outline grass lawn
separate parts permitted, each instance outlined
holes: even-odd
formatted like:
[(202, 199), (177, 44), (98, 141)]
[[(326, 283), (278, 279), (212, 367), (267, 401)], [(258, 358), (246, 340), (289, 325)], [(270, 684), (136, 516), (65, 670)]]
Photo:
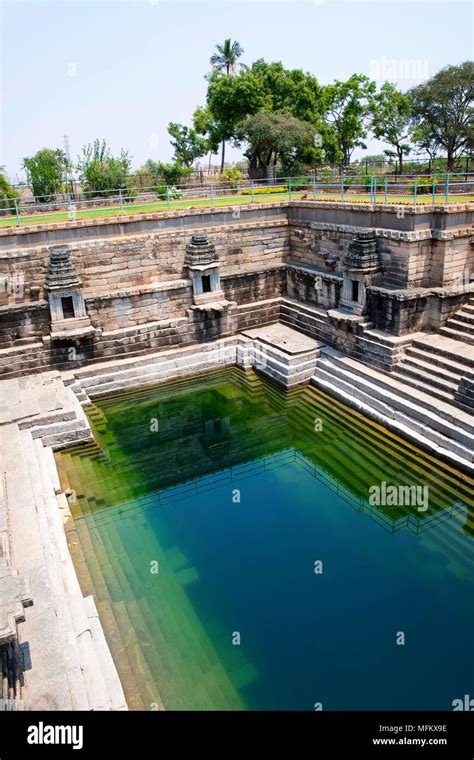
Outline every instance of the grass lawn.
[[(150, 213), (160, 211), (168, 211), (168, 205), (166, 201), (150, 202), (124, 205), (121, 213), (118, 205), (77, 211), (75, 220), (84, 219), (103, 218), (125, 214)], [(236, 206), (252, 202), (251, 196), (231, 196), (229, 197), (215, 198), (213, 205), (210, 198), (193, 199), (189, 198), (170, 202), (170, 210), (182, 210), (192, 208), (217, 206)], [(21, 226), (56, 223), (70, 220), (68, 211), (39, 213), (20, 217)], [(286, 193), (257, 194), (254, 201), (260, 203), (288, 200), (290, 196)], [(388, 194), (386, 203), (413, 205), (413, 195), (392, 195)], [(354, 194), (345, 194), (344, 202), (348, 203), (361, 202), (370, 203), (370, 197), (366, 194)], [(341, 201), (341, 193), (316, 193), (316, 200)], [(449, 203), (464, 203), (469, 202), (473, 199), (473, 195), (466, 194), (449, 196)], [(0, 226), (17, 226), (17, 220), (15, 216), (0, 218)], [(431, 195), (419, 195), (417, 199), (417, 205), (431, 205), (433, 200)], [(445, 205), (445, 195), (436, 195), (433, 202), (438, 205)], [(300, 191), (291, 193), (291, 200), (300, 200), (305, 193)], [(377, 203), (385, 203), (385, 198), (383, 193), (377, 193)], [(309, 190), (306, 194), (308, 200), (313, 200), (313, 193)]]

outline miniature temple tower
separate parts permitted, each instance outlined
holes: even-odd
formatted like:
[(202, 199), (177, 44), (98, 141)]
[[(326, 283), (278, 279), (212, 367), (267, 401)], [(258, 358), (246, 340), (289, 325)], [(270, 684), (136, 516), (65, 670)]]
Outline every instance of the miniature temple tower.
[(219, 273), (219, 258), (214, 245), (208, 241), (207, 235), (201, 234), (195, 234), (186, 246), (185, 264), (188, 269), (189, 275), (192, 280), (193, 286), (193, 300), (196, 305), (204, 304), (225, 298), (221, 289)]
[(87, 315), (81, 282), (71, 261), (69, 251), (64, 247), (54, 246), (51, 250), (45, 284), (45, 289), (50, 310), (51, 322), (51, 339), (80, 338), (94, 333), (95, 329), (91, 324), (90, 319)]
[(381, 270), (381, 265), (377, 247), (377, 238), (374, 230), (366, 230), (361, 232), (351, 241), (344, 263), (342, 296), (339, 307), (347, 310), (356, 315), (364, 315), (366, 304), (366, 288), (378, 281)]

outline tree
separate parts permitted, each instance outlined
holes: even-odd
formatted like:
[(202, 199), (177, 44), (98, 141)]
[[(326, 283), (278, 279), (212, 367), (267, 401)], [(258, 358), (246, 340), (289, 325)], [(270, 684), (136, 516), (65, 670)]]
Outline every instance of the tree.
[(251, 73), (259, 81), (262, 93), (266, 99), (266, 109), (275, 112), (283, 111), (291, 114), (299, 119), (317, 126), (321, 125), (323, 112), (323, 96), (324, 88), (318, 84), (315, 76), (300, 69), (286, 69), (281, 62), (266, 63), (263, 59), (259, 59), (251, 66)]
[(354, 74), (345, 82), (336, 81), (331, 85), (326, 86), (323, 93), (325, 104), (325, 120), (331, 125), (334, 130), (338, 147), (338, 158), (341, 162), (343, 168), (348, 166), (353, 152), (356, 147), (367, 148), (363, 141), (367, 134), (371, 98), (376, 88), (375, 83), (363, 75)]
[[(211, 56), (210, 61), (215, 73), (220, 73), (225, 72), (226, 76), (235, 75), (239, 70), (246, 70), (246, 65), (238, 61), (244, 50), (236, 40), (232, 42), (231, 38), (227, 38), (223, 45), (217, 44), (216, 47), (217, 52)], [(225, 137), (222, 141), (221, 172), (224, 170), (225, 153)]]
[[(214, 132), (219, 135), (221, 141), (227, 141), (235, 138), (238, 126), (247, 115), (253, 115), (261, 111), (274, 112), (286, 112), (316, 127), (323, 140), (326, 157), (332, 161), (338, 149), (333, 129), (323, 122), (324, 106), (324, 88), (320, 86), (313, 75), (297, 69), (285, 69), (281, 62), (266, 63), (263, 59), (259, 59), (248, 68), (231, 77), (223, 77), (215, 73), (208, 76), (207, 108), (198, 110), (200, 115), (206, 112), (208, 124), (212, 124)], [(323, 145), (319, 149), (321, 157)]]
[(215, 71), (223, 72), (224, 70), (227, 75), (236, 73), (240, 69), (246, 69), (247, 66), (238, 60), (244, 51), (239, 42), (235, 41), (232, 42), (231, 38), (227, 38), (223, 45), (217, 44), (215, 45), (217, 52), (212, 55), (210, 59), (210, 63)]
[(63, 180), (63, 174), (65, 166), (65, 154), (59, 149), (54, 149), (42, 148), (33, 156), (23, 158), (23, 167), (26, 172), (28, 184), (37, 202), (48, 202), (52, 199), (54, 195), (61, 192)]
[(15, 214), (14, 202), (19, 198), (19, 194), (11, 185), (6, 176), (3, 165), (0, 169), (0, 210), (9, 210), (10, 214)]
[(402, 173), (403, 167), (403, 156), (410, 152), (410, 145), (406, 142), (410, 137), (411, 98), (400, 91), (391, 83), (385, 82), (378, 93), (373, 96), (370, 102), (371, 127), (375, 137), (384, 141), (394, 148), (395, 155), (397, 159), (399, 172)]
[(206, 140), (197, 134), (196, 130), (177, 123), (170, 122), (168, 125), (168, 132), (172, 138), (170, 141), (174, 149), (174, 153), (175, 161), (181, 162), (187, 167), (191, 167), (196, 159), (206, 154), (208, 149), (208, 144)]
[(426, 122), (422, 122), (412, 130), (412, 140), (418, 149), (417, 153), (428, 153), (430, 160), (429, 170), (431, 170), (431, 164), (434, 160), (439, 152), (440, 148), (436, 138), (432, 133), (427, 123)]
[(473, 97), (474, 63), (469, 60), (459, 65), (447, 66), (427, 81), (411, 89), (408, 93), (412, 100), (413, 123), (416, 129), (422, 127), (424, 139), (428, 137), (447, 153), (447, 171), (453, 171), (456, 158), (465, 150), (473, 147)]
[(119, 190), (128, 190), (128, 184), (127, 180), (131, 162), (127, 152), (122, 149), (118, 157), (113, 157), (104, 140), (95, 139), (93, 143), (82, 147), (82, 157), (78, 157), (79, 178), (84, 191), (97, 196), (108, 196)]
[(215, 120), (209, 108), (207, 107), (199, 107), (194, 111), (193, 120), (194, 128), (197, 134), (205, 137), (207, 146), (207, 150), (209, 153), (209, 170), (210, 168), (212, 154), (217, 153), (221, 142), (221, 132), (218, 124)]
[(177, 161), (170, 163), (155, 162), (150, 158), (145, 164), (143, 168), (145, 168), (153, 178), (154, 182), (157, 184), (164, 182), (165, 185), (172, 185), (179, 184), (184, 178), (189, 171), (190, 170), (181, 163)]
[(293, 162), (314, 144), (315, 129), (309, 124), (298, 119), (290, 114), (282, 112), (272, 113), (262, 111), (254, 115), (247, 115), (239, 127), (237, 138), (238, 143), (247, 143), (248, 147), (245, 153), (249, 160), (249, 176), (254, 177), (263, 177), (274, 173), (277, 162), (281, 161), (283, 165)]

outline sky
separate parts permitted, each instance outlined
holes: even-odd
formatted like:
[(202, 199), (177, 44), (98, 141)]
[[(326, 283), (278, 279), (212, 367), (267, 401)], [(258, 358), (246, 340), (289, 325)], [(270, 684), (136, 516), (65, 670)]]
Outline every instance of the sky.
[[(204, 76), (210, 70), (209, 60), (216, 44), (228, 37), (238, 40), (245, 51), (241, 60), (248, 64), (261, 57), (268, 61), (281, 60), (286, 67), (311, 71), (321, 83), (347, 78), (355, 72), (367, 74), (380, 83), (388, 78), (405, 90), (434, 74), (444, 66), (473, 58), (472, 3), (466, 2), (383, 0), (339, 2), (335, 0), (310, 0), (286, 2), (282, 0), (216, 0), (210, 2), (171, 0), (64, 0), (60, 2), (0, 0), (0, 162), (13, 180), (24, 179), (21, 160), (44, 147), (64, 147), (64, 135), (68, 134), (72, 161), (76, 161), (83, 145), (98, 137), (105, 138), (115, 154), (123, 147), (130, 153), (134, 170), (149, 158), (166, 161), (173, 157), (166, 126), (171, 121), (190, 124), (195, 107), (205, 103), (206, 83)], [(381, 152), (385, 146), (374, 140), (368, 144), (370, 154)], [(236, 161), (242, 152), (229, 148), (225, 157)]]

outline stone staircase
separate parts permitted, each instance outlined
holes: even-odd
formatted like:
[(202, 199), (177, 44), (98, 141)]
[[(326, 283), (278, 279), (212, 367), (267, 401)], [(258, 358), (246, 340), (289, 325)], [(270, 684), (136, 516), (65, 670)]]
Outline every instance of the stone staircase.
[[(198, 579), (196, 570), (178, 547), (157, 543), (157, 531), (139, 529), (146, 519), (145, 511), (157, 508), (157, 494), (151, 493), (137, 501), (135, 494), (141, 481), (149, 482), (143, 468), (156, 468), (156, 459), (148, 456), (146, 446), (140, 454), (140, 467), (132, 466), (124, 473), (120, 463), (123, 482), (120, 491), (114, 489), (114, 478), (106, 479), (100, 469), (101, 451), (96, 444), (63, 451), (56, 455), (63, 489), (72, 488), (77, 496), (74, 511), (74, 525), (69, 525), (68, 542), (83, 592), (94, 595), (109, 646), (112, 653), (131, 709), (160, 709), (168, 706), (174, 709), (242, 709), (236, 685), (250, 682), (254, 674), (250, 664), (242, 661), (239, 673), (232, 672), (231, 683), (186, 598), (186, 588)], [(249, 398), (260, 404), (268, 398), (273, 408), (289, 419), (300, 436), (296, 453), (305, 469), (312, 468), (311, 459), (315, 462), (314, 470), (356, 509), (367, 514), (391, 532), (406, 527), (414, 532), (426, 531), (442, 521), (446, 526), (429, 540), (447, 563), (464, 571), (467, 562), (458, 535), (465, 521), (465, 508), (457, 510), (458, 500), (468, 501), (471, 494), (469, 479), (416, 447), (312, 386), (283, 392), (278, 386), (257, 380), (253, 372), (245, 372), (234, 367), (228, 370)], [(367, 507), (367, 483), (383, 481), (408, 483), (430, 482), (430, 513), (422, 516), (392, 509), (390, 514)], [(143, 558), (157, 558), (167, 581), (151, 588), (140, 569)], [(314, 434), (314, 418), (324, 417), (322, 432)], [(104, 414), (92, 411), (96, 425), (104, 425)], [(176, 385), (184, 390), (195, 381), (182, 378)], [(132, 545), (126, 538), (139, 530), (139, 539)], [(123, 487), (127, 488), (132, 509), (128, 512)], [(132, 400), (134, 392), (126, 390), (120, 398)], [(123, 435), (117, 445), (125, 443)], [(101, 402), (107, 408), (108, 399)]]
[[(369, 513), (371, 517), (393, 532), (405, 526), (416, 533), (446, 519), (446, 509), (452, 520), (451, 507), (456, 511), (456, 505), (461, 499), (467, 504), (472, 504), (472, 479), (451, 468), (449, 464), (443, 462), (389, 431), (364, 415), (322, 392), (312, 384), (304, 388), (296, 404), (292, 404), (288, 412), (298, 430), (312, 431), (314, 419), (323, 419), (322, 429), (312, 438), (316, 443), (311, 444), (311, 437), (305, 436), (297, 447), (310, 461), (316, 446), (318, 464), (333, 478), (339, 494), (345, 485), (345, 499), (358, 511)], [(383, 482), (429, 483), (430, 493), (430, 511), (425, 517), (391, 509), (388, 515), (378, 509), (368, 512), (367, 498), (367, 483)], [(458, 542), (452, 541), (452, 560), (457, 556)], [(474, 569), (474, 556), (470, 555), (469, 563)], [(472, 527), (473, 513), (466, 517)], [(465, 520), (463, 511), (459, 519)]]
[[(381, 330), (374, 329), (371, 322), (365, 320), (358, 323), (358, 331), (350, 345), (351, 355), (356, 359), (385, 371), (389, 371), (393, 365), (403, 353), (405, 345), (409, 344), (413, 339), (413, 335), (393, 336)], [(305, 304), (285, 296), (282, 300), (280, 320), (283, 324), (293, 328), (330, 346), (337, 348), (338, 338), (326, 309), (320, 308), (309, 304)], [(336, 315), (336, 310), (331, 310), (332, 314)]]
[[(76, 454), (62, 453), (59, 460), (63, 488), (68, 484), (78, 497), (74, 507), (75, 520), (68, 533), (68, 541), (83, 591), (94, 595), (110, 649), (117, 667), (130, 709), (161, 709), (234, 710), (243, 709), (243, 705), (203, 627), (198, 620), (186, 593), (187, 584), (197, 579), (196, 573), (178, 547), (166, 547), (159, 544), (153, 531), (139, 529), (143, 524), (142, 509), (154, 508), (154, 494), (150, 494), (148, 507), (143, 503), (138, 511), (131, 510), (125, 517), (113, 507), (104, 511), (104, 502), (115, 500), (109, 483), (100, 483), (94, 470), (93, 446), (88, 451), (82, 447)], [(134, 544), (124, 541), (124, 536), (138, 529), (140, 538), (140, 557), (157, 559), (160, 569), (158, 579), (143, 571), (137, 557)], [(243, 660), (240, 674), (231, 680), (243, 684), (255, 675)], [(130, 481), (130, 497), (136, 484)]]
[(20, 573), (29, 574), (33, 604), (19, 625), (18, 633), (20, 642), (27, 642), (32, 663), (24, 674), (26, 685), (26, 709), (81, 710), (127, 710), (123, 691), (105, 640), (93, 599), (82, 595), (67, 546), (63, 523), (67, 521), (69, 512), (66, 498), (59, 494), (60, 486), (51, 450), (43, 447), (41, 440), (34, 440), (29, 430), (19, 430), (17, 426), (9, 425), (0, 427), (0, 441), (4, 454), (5, 485), (8, 504), (9, 532), (15, 563)]
[(440, 329), (440, 334), (448, 338), (462, 342), (467, 344), (474, 345), (474, 297), (470, 297), (469, 302), (459, 310), (447, 321), (446, 326)]
[(407, 347), (402, 358), (393, 368), (393, 376), (408, 385), (431, 395), (436, 398), (448, 403), (459, 403), (456, 397), (461, 377), (474, 378), (474, 349), (467, 345), (463, 345), (458, 341), (440, 334), (435, 334), (415, 338), (411, 346)]
[(472, 415), (420, 389), (407, 384), (404, 376), (397, 380), (394, 375), (380, 372), (340, 353), (333, 348), (323, 348), (317, 361), (315, 374), (312, 380), (316, 385), (388, 427), (413, 440), (421, 446), (435, 451), (438, 456), (452, 462), (470, 472), (474, 472), (474, 419)]

